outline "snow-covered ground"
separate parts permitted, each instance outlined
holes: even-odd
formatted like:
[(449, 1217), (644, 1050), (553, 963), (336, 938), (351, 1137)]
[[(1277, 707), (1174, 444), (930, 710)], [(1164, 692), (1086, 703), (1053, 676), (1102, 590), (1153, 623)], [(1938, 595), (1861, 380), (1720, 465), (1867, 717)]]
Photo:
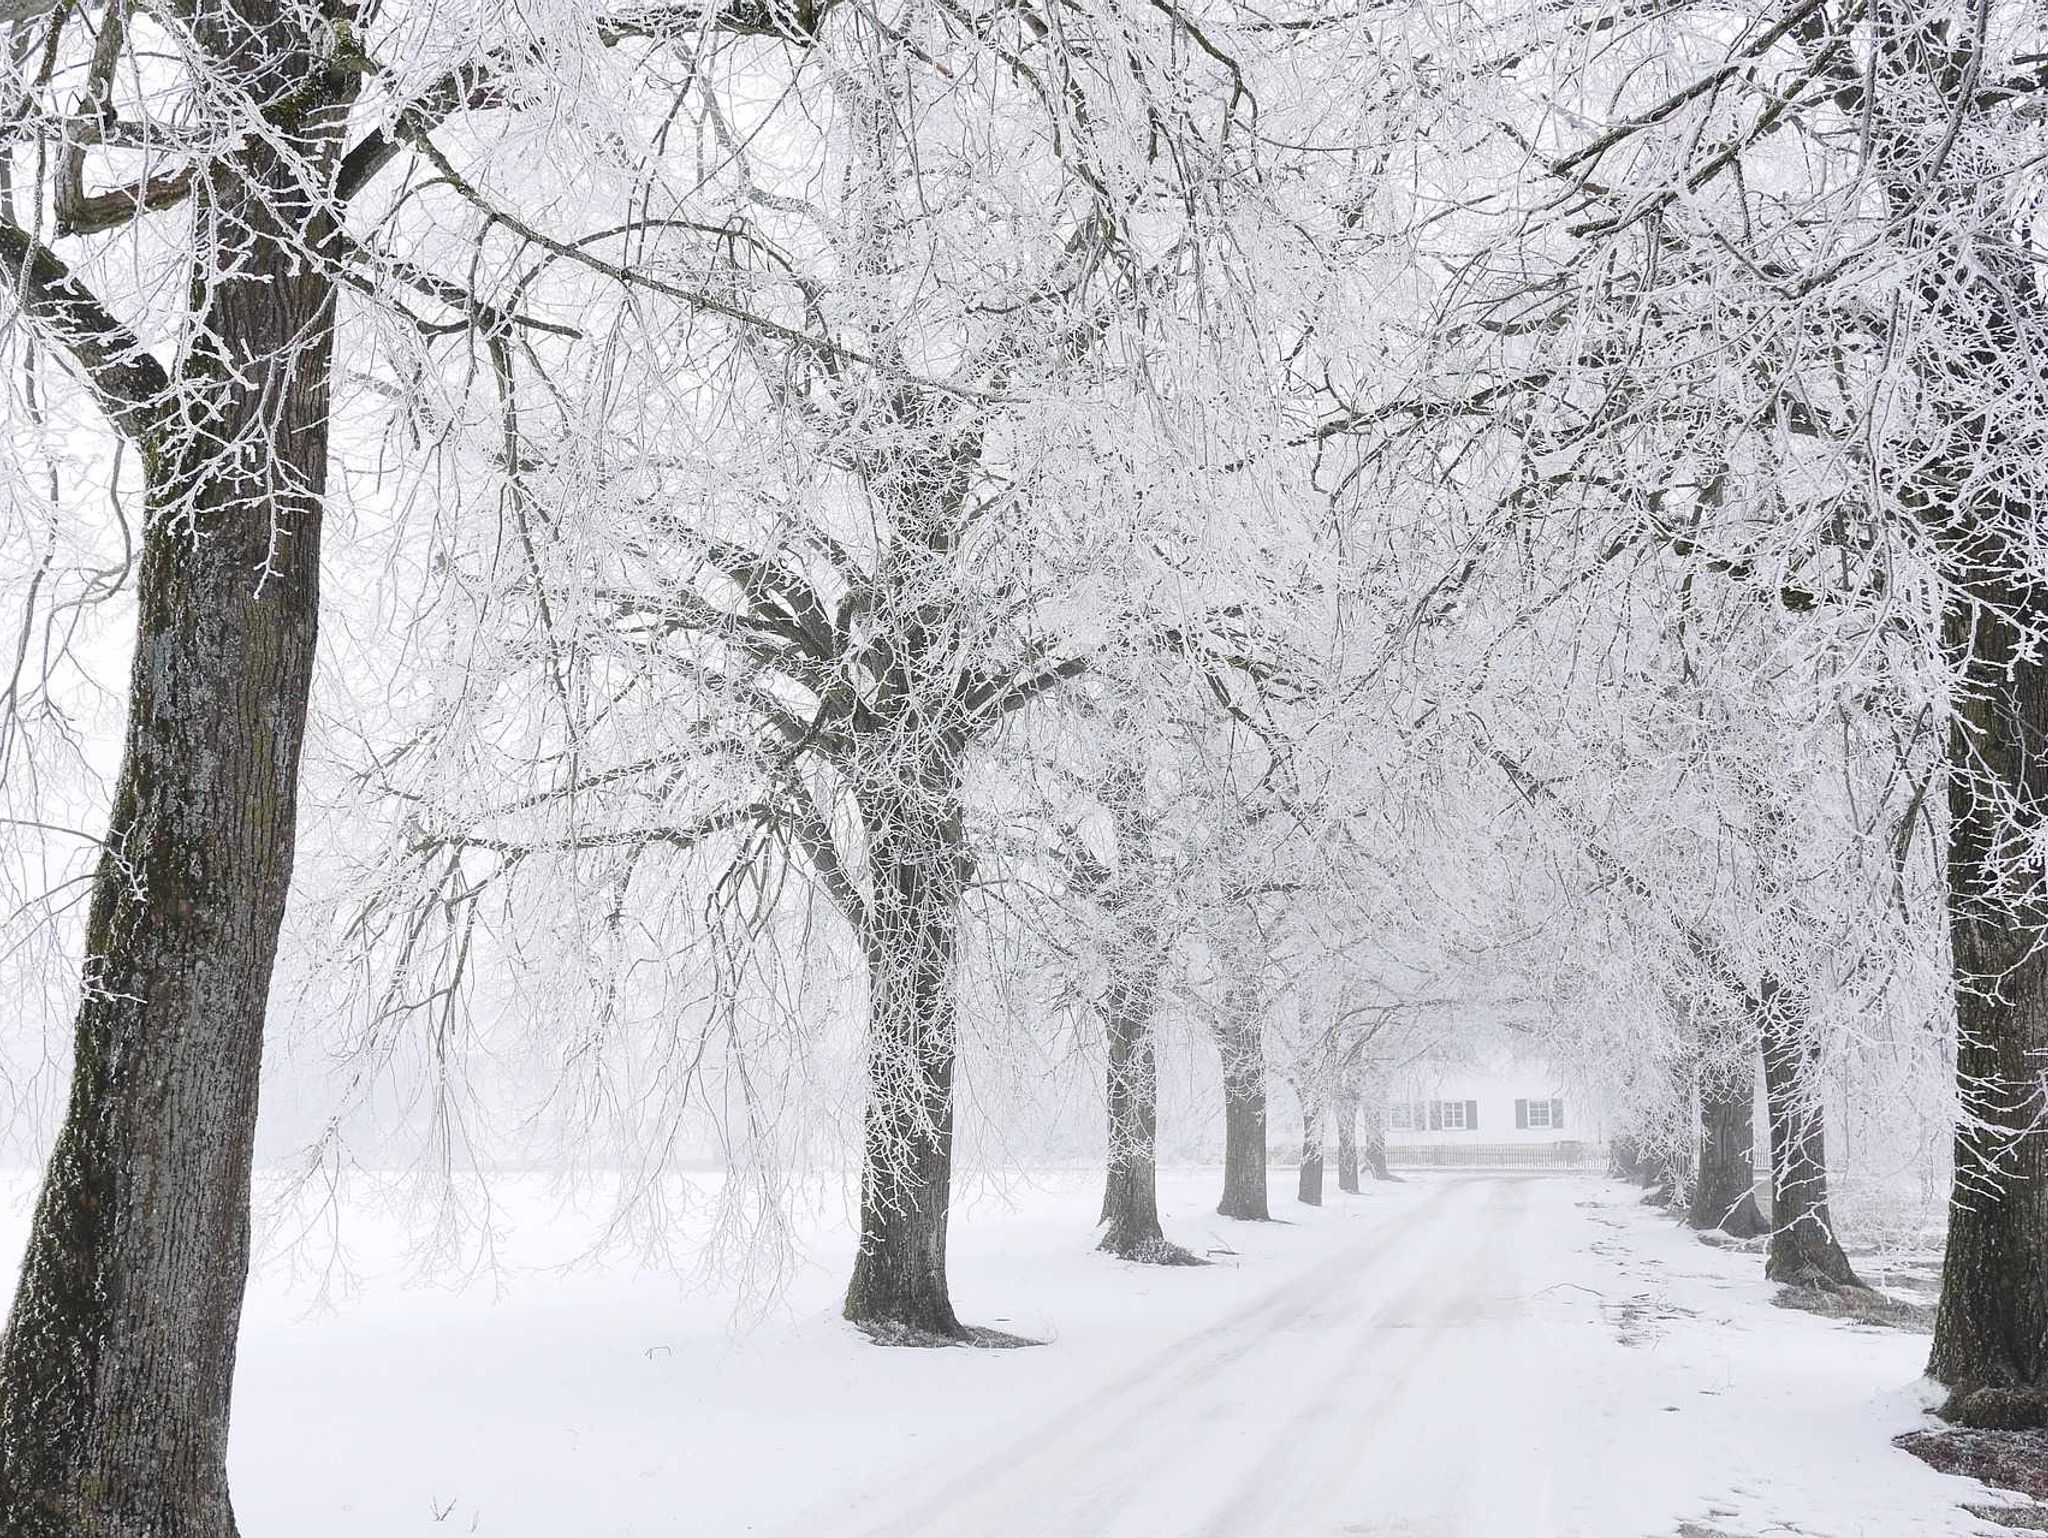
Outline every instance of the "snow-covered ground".
[(308, 1284), (274, 1269), (256, 1280), (245, 1327), (232, 1464), (246, 1538), (469, 1533), (564, 1538), (635, 1534), (825, 1538), (1288, 1538), (1646, 1538), (1697, 1532), (1886, 1538), (1995, 1533), (1957, 1507), (1983, 1492), (1892, 1449), (1889, 1436), (1920, 1422), (1922, 1337), (1863, 1329), (1771, 1307), (1756, 1258), (1706, 1248), (1611, 1182), (1580, 1178), (1422, 1178), (1302, 1210), (1275, 1174), (1277, 1225), (1232, 1225), (1210, 1215), (1215, 1176), (1191, 1171), (1162, 1181), (1169, 1233), (1194, 1247), (1234, 1250), (1200, 1271), (1131, 1267), (1090, 1253), (1093, 1182), (1057, 1175), (955, 1222), (955, 1292), (964, 1318), (1050, 1339), (1043, 1350), (880, 1351), (832, 1317), (847, 1238), (823, 1232), (785, 1310), (734, 1338), (730, 1298), (682, 1290), (666, 1275), (509, 1273), (454, 1291), (374, 1275), (340, 1308), (310, 1309)]

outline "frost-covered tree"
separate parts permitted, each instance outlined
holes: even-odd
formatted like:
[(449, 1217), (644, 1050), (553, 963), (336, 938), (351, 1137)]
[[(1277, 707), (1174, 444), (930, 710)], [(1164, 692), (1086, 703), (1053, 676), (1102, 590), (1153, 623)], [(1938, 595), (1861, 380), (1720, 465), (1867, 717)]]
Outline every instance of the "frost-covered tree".
[[(248, 1239), (250, 1158), (267, 993), (292, 862), (297, 768), (314, 658), (336, 307), (348, 264), (345, 200), (385, 142), (376, 128), (351, 124), (373, 64), (352, 41), (348, 17), (263, 1), (152, 8), (56, 6), (18, 20), (7, 67), (9, 207), (0, 211), (0, 271), (13, 316), (35, 342), (23, 362), (55, 390), (60, 370), (82, 385), (138, 470), (111, 488), (133, 502), (135, 639), (124, 747), (87, 922), (70, 1103), (46, 1176), (0, 1359), (0, 1522), (13, 1532), (232, 1534), (225, 1466), (227, 1415)], [(133, 236), (126, 254), (103, 255), (80, 238), (104, 230)], [(147, 226), (160, 209), (182, 232), (155, 236)], [(137, 285), (123, 269), (131, 261), (153, 276)]]
[[(358, 956), (387, 980), (369, 1006), (368, 1041), (389, 1043), (418, 999), (458, 997), (476, 943), (503, 957), (566, 937), (560, 1007), (575, 1021), (557, 1104), (615, 1105), (602, 1079), (668, 1040), (640, 1147), (670, 1148), (681, 1113), (715, 1084), (747, 1103), (745, 1143), (772, 1164), (808, 1090), (842, 1095), (846, 1025), (858, 1019), (862, 1197), (847, 1317), (881, 1340), (991, 1341), (956, 1319), (945, 1282), (964, 931), (1003, 876), (1001, 750), (1017, 724), (1121, 647), (1209, 648), (1204, 565), (1261, 512), (1221, 508), (1218, 486), (1245, 486), (1189, 428), (1207, 411), (1259, 434), (1256, 389), (1235, 404), (1204, 375), (1234, 302), (1197, 284), (1220, 200), (1250, 176), (1239, 97), (1223, 62), (1185, 40), (1174, 14), (1105, 5), (1048, 30), (1026, 15), (914, 4), (893, 19), (834, 12), (795, 46), (749, 47), (742, 70), (694, 64), (678, 74), (642, 189), (613, 237), (633, 250), (632, 266), (578, 277), (570, 251), (554, 250), (534, 283), (611, 278), (602, 349), (547, 345), (510, 370), (519, 407), (506, 421), (516, 540), (450, 531), (446, 591), (459, 663), (399, 721), (366, 789), (397, 833), (354, 931)], [(479, 190), (520, 244), (550, 246), (523, 188)]]
[[(292, 866), (336, 446), (382, 422), (436, 431), (419, 385), (446, 364), (507, 355), (529, 329), (574, 330), (523, 312), (521, 292), (489, 294), (471, 219), (441, 226), (418, 212), (421, 167), (445, 190), (471, 187), (435, 136), (460, 140), (496, 108), (536, 101), (568, 53), (648, 52), (657, 17), (553, 16), (538, 27), (413, 9), (218, 0), (162, 5), (109, 4), (10, 7), (0, 171), (0, 264), (9, 316), (10, 384), (30, 410), (8, 422), (9, 491), (42, 471), (52, 529), (95, 486), (115, 504), (123, 551), (72, 595), (50, 560), (22, 593), (22, 635), (62, 647), (78, 603), (133, 604), (134, 638), (122, 749), (91, 889), (68, 1107), (50, 1160), (0, 1360), (0, 1525), (19, 1532), (232, 1534), (224, 1457), (235, 1342), (248, 1251), (250, 1170), (267, 1005)], [(780, 18), (709, 10), (666, 13), (669, 27), (783, 31)]]
[[(1532, 96), (1571, 110), (1529, 115), (1519, 136), (1528, 195), (1504, 222), (1510, 261), (1485, 273), (1468, 340), (1487, 334), (1494, 368), (1461, 406), (1540, 401), (1543, 453), (1527, 460), (1527, 495), (1633, 509), (1626, 525), (1592, 529), (1588, 565), (1654, 543), (1681, 569), (1734, 581), (1785, 610), (1868, 641), (1835, 653), (1846, 689), (1862, 691), (1912, 741), (1897, 754), (1913, 813), (1897, 820), (1903, 850), (1923, 820), (1941, 841), (1947, 912), (1916, 910), (1917, 933), (1947, 925), (1957, 1054), (1956, 1187), (1932, 1372), (1955, 1388), (1959, 1412), (1977, 1387), (2037, 1389), (2043, 1377), (2036, 1340), (2048, 1230), (2033, 1199), (2042, 1147), (2033, 1011), (2041, 872), (2028, 849), (2038, 817), (2029, 663), (2041, 625), (2034, 588), (2041, 409), (2040, 296), (2034, 278), (2041, 96), (2038, 21), (2022, 6), (1795, 5), (1670, 11), (1602, 60), (1561, 51), (1521, 76)], [(1942, 793), (1925, 798), (1914, 771), (1929, 733), (1943, 745)], [(1827, 996), (1797, 987), (1764, 1020), (1802, 1017)], [(1683, 422), (1689, 445), (1661, 430)]]

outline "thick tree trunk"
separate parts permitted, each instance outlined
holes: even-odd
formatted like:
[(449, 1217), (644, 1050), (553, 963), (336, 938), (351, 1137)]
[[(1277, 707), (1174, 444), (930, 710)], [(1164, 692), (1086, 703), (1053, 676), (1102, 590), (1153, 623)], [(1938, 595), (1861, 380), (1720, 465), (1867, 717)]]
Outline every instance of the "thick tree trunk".
[(1156, 1057), (1149, 1024), (1157, 977), (1155, 969), (1149, 977), (1112, 979), (1107, 1002), (1108, 1052), (1107, 1081), (1108, 1117), (1107, 1177), (1101, 1219), (1105, 1227), (1101, 1248), (1130, 1259), (1142, 1247), (1163, 1243), (1156, 1198)]
[(976, 1336), (959, 1322), (949, 1298), (946, 1267), (954, 1121), (953, 1084), (957, 1046), (955, 949), (964, 855), (957, 754), (933, 752), (905, 768), (885, 763), (873, 772), (865, 806), (872, 891), (866, 927), (870, 985), (868, 1069), (859, 1250), (842, 1309), (845, 1317), (881, 1343), (920, 1345), (970, 1342)]
[(1304, 1123), (1302, 1151), (1299, 1169), (1297, 1200), (1305, 1205), (1320, 1206), (1323, 1200), (1325, 1166), (1324, 1147), (1324, 1106), (1319, 1096), (1311, 1091), (1301, 1095)]
[[(2048, 1126), (2044, 1126), (2043, 1064), (2048, 1061), (2048, 952), (2040, 938), (2044, 919), (2038, 894), (2012, 885), (2039, 879), (2037, 861), (2013, 877), (2019, 841), (2048, 808), (2048, 667), (2011, 617), (2027, 595), (2015, 590), (1968, 618), (1948, 621), (1951, 664), (1968, 680), (1951, 721), (1947, 864), (1958, 1021), (1957, 1070), (1964, 1105), (1954, 1142), (1954, 1190), (1929, 1372), (1956, 1391), (1951, 1404), (1964, 1419), (1972, 1419), (1966, 1399), (1977, 1390), (2048, 1390)], [(2048, 1406), (2037, 1403), (2030, 1421), (2048, 1420)]]
[(1166, 954), (1164, 940), (1147, 927), (1124, 949), (1105, 1004), (1108, 1039), (1108, 1134), (1107, 1177), (1101, 1220), (1105, 1228), (1098, 1248), (1120, 1258), (1154, 1264), (1198, 1265), (1197, 1256), (1165, 1239), (1158, 1214), (1156, 1185), (1157, 1075), (1153, 1021)]
[(1834, 1236), (1829, 1213), (1823, 1110), (1818, 1085), (1818, 1045), (1814, 1042), (1803, 999), (1776, 978), (1766, 976), (1757, 994), (1773, 1169), (1773, 1211), (1765, 1275), (1771, 1280), (1791, 1285), (1833, 1289), (1862, 1286)]
[(1739, 1238), (1754, 1238), (1770, 1230), (1755, 1198), (1754, 1137), (1754, 1068), (1745, 1054), (1739, 1065), (1719, 1065), (1701, 1076), (1698, 1163), (1687, 1220), (1694, 1229), (1720, 1231)]
[(1377, 1181), (1393, 1181), (1400, 1178), (1391, 1173), (1387, 1160), (1384, 1126), (1369, 1116), (1364, 1149), (1366, 1167)]
[(1267, 1104), (1263, 1042), (1257, 1019), (1233, 1017), (1227, 1024), (1221, 1040), (1225, 1113), (1225, 1157), (1223, 1193), (1217, 1209), (1220, 1216), (1261, 1221), (1270, 1219), (1267, 1182)]
[(1338, 1174), (1337, 1180), (1340, 1191), (1356, 1195), (1361, 1190), (1357, 1126), (1359, 1111), (1359, 1100), (1356, 1091), (1347, 1088), (1339, 1093), (1336, 1104)]
[(193, 32), (226, 76), (259, 103), (295, 93), (268, 137), (252, 132), (196, 182), (194, 287), (204, 311), (180, 368), (183, 412), (142, 448), (149, 497), (137, 586), (138, 636), (110, 833), (94, 882), (69, 1105), (41, 1190), (0, 1356), (0, 1532), (11, 1538), (229, 1538), (236, 1532), (225, 1467), (238, 1324), (248, 1259), (250, 1171), (267, 995), (292, 866), (298, 769), (315, 647), (334, 299), (326, 267), (309, 255), (331, 232), (305, 174), (330, 174), (354, 74), (327, 75), (318, 46), (266, 5), (200, 5)]
[(1364, 1127), (1364, 1140), (1362, 1152), (1365, 1167), (1375, 1180), (1392, 1182), (1399, 1179), (1389, 1169), (1386, 1150), (1386, 1131), (1388, 1123), (1387, 1096), (1383, 1082), (1375, 1080), (1361, 1102)]
[(1959, 1100), (1946, 1254), (1928, 1373), (1954, 1390), (1944, 1413), (1978, 1424), (2048, 1424), (2048, 1102), (2042, 1077), (2048, 1058), (2048, 920), (2037, 840), (2048, 817), (2048, 675), (2039, 640), (2048, 629), (2048, 590), (2038, 578), (2041, 503), (2024, 471), (2041, 460), (2041, 358), (2048, 347), (2048, 313), (2030, 240), (2015, 237), (2009, 181), (1951, 150), (1989, 108), (1979, 94), (1984, 37), (1915, 6), (1875, 6), (1867, 142), (1894, 218), (1894, 237), (1921, 260), (1913, 363), (1927, 438), (1896, 487), (1901, 505), (1931, 538), (1943, 586), (1942, 647), (1948, 674), (1946, 879), (1954, 986)]

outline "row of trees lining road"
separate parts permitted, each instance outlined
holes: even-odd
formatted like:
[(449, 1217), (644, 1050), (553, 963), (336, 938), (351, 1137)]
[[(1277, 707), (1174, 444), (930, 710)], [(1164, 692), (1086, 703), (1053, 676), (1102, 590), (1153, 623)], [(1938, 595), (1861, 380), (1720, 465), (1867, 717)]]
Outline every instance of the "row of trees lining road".
[[(1569, 519), (1583, 518), (1589, 493), (1614, 512), (1613, 559), (1649, 547), (1696, 586), (1714, 580), (1777, 612), (1747, 633), (1782, 637), (1754, 669), (1815, 704), (1826, 689), (1850, 750), (1868, 733), (1892, 740), (1891, 764), (1867, 750), (1834, 773), (1862, 851), (1892, 851), (1893, 892), (1926, 950), (1945, 894), (1956, 1066), (1955, 1188), (1931, 1373), (1953, 1389), (1949, 1412), (1967, 1420), (1982, 1391), (2042, 1401), (2039, 1071), (2032, 1066), (2039, 862), (2024, 854), (2035, 818), (2029, 655), (2038, 622), (2029, 584), (2042, 397), (2028, 165), (2038, 151), (2040, 75), (2027, 16), (1990, 5), (1840, 7), (1787, 5), (1739, 22), (1731, 43), (1725, 11), (1679, 12), (1640, 29), (1624, 51), (1652, 66), (1613, 101), (1599, 133), (1531, 144), (1548, 183), (1532, 223), (1548, 232), (1550, 262), (1473, 295), (1470, 336), (1501, 359), (1544, 444), (1541, 496)], [(1824, 1212), (1813, 1081), (1822, 994), (1862, 996), (1888, 963), (1866, 951), (1860, 962), (1809, 965), (1803, 975), (1750, 971), (1767, 1080), (1802, 1101), (1772, 1114), (1781, 1210)], [(1810, 910), (1822, 884), (1799, 813), (1781, 804), (1809, 763), (1794, 762), (1750, 791), (1748, 842), (1780, 869), (1763, 880), (1770, 901)], [(1928, 806), (1930, 744), (1944, 741), (1938, 771), (1947, 805)], [(1861, 768), (1886, 770), (1883, 793), (1855, 794)], [(1854, 887), (1880, 915), (1882, 885), (1873, 878)], [(1926, 880), (1924, 839), (1939, 846), (1938, 875)], [(1771, 712), (1781, 731), (1807, 712)]]
[[(1098, 1083), (1107, 1127), (1103, 1249), (1128, 1260), (1186, 1264), (1157, 1213), (1160, 1042), (1208, 1042), (1223, 1103), (1224, 1216), (1266, 1218), (1270, 1082), (1295, 1087), (1303, 1201), (1321, 1200), (1331, 1115), (1346, 1188), (1373, 1159), (1389, 1074), (1463, 1050), (1461, 999), (1634, 1115), (1631, 1165), (1684, 1192), (1695, 1225), (1768, 1238), (1767, 1275), (1794, 1286), (1856, 1287), (1827, 1167), (1831, 1085), (1856, 1083), (1952, 1133), (1946, 1264), (1931, 1367), (1959, 1419), (2048, 1419), (2048, 1213), (2044, 1213), (2041, 549), (2048, 318), (2035, 273), (2043, 40), (2022, 7), (1821, 0), (1491, 15), (1084, 0), (1056, 8), (839, 0), (464, 11), (275, 0), (7, 3), (0, 185), (7, 655), (0, 733), (10, 980), (74, 1013), (69, 1081), (0, 1358), (0, 1532), (232, 1534), (224, 1457), (267, 1036), (305, 1034), (340, 1066), (318, 1085), (309, 1168), (345, 1168), (358, 1138), (409, 1140), (444, 1184), (503, 1144), (615, 1171), (622, 1214), (659, 1227), (668, 1172), (708, 1138), (724, 1164), (722, 1235), (772, 1250), (795, 1173), (846, 1150), (861, 1172), (848, 1318), (880, 1342), (1010, 1343), (955, 1316), (944, 1270), (963, 1074), (1073, 1055)], [(1754, 1202), (1749, 1102), (1762, 1085), (1772, 1200)]]

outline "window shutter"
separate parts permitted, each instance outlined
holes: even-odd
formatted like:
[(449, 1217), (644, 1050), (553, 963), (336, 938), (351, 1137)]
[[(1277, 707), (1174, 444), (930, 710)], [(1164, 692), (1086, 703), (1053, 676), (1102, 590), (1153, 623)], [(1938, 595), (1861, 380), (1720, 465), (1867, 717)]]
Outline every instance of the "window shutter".
[(1551, 1125), (1553, 1129), (1562, 1129), (1564, 1125), (1563, 1108), (1563, 1100), (1554, 1098), (1550, 1103), (1551, 1117)]
[(1526, 1130), (1528, 1126), (1528, 1101), (1524, 1099), (1517, 1099), (1515, 1103), (1516, 1126), (1517, 1130)]
[(1429, 1105), (1429, 1124), (1430, 1130), (1441, 1130), (1443, 1125), (1442, 1102), (1432, 1101)]
[(1478, 1102), (1474, 1100), (1467, 1100), (1466, 1107), (1465, 1128), (1469, 1131), (1476, 1131), (1479, 1125), (1478, 1112)]

